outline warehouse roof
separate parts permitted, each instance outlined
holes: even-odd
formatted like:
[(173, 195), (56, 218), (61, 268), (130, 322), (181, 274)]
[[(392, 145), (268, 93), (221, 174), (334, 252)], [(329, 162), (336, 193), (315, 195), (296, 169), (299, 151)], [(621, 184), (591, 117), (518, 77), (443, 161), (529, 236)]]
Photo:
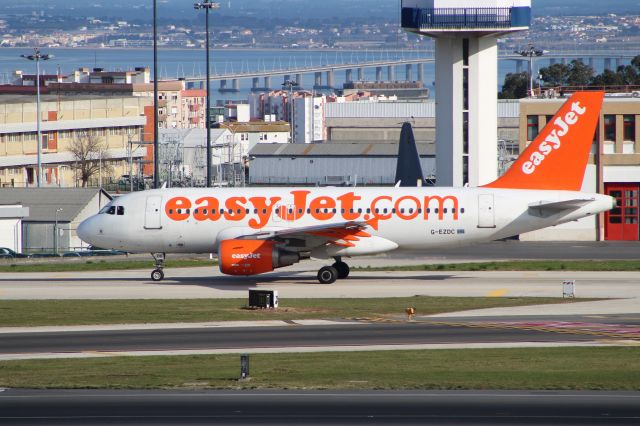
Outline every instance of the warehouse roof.
[[(307, 144), (275, 143), (259, 143), (250, 151), (250, 155), (256, 157), (276, 157), (281, 156), (286, 157), (299, 156), (316, 157), (339, 156), (351, 156), (355, 157), (370, 156), (396, 157), (398, 152), (398, 142), (378, 141), (374, 142), (368, 141), (360, 141), (342, 142), (331, 142)], [(435, 143), (416, 143), (420, 156), (435, 156)]]
[(0, 191), (0, 205), (13, 205), (18, 204), (29, 208), (29, 217), (24, 219), (25, 222), (54, 222), (56, 215), (56, 209), (63, 209), (57, 213), (58, 222), (72, 222), (81, 212), (96, 196), (105, 197), (105, 201), (101, 206), (113, 198), (108, 193), (101, 189), (79, 188), (2, 188)]

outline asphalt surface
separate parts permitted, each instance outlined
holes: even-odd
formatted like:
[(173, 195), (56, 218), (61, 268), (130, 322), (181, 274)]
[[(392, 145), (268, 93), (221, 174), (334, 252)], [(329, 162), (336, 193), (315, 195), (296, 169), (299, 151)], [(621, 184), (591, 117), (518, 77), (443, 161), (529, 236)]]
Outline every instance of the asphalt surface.
[(95, 425), (118, 424), (137, 425), (182, 424), (275, 425), (348, 425), (361, 424), (416, 425), (432, 424), (445, 425), (601, 425), (623, 424), (636, 425), (640, 423), (640, 393), (602, 392), (455, 391), (449, 392), (426, 391), (340, 392), (247, 391), (243, 392), (216, 391), (206, 392), (118, 391), (54, 391), (8, 390), (0, 394), (0, 425), (24, 424)]
[[(397, 323), (361, 323), (340, 325), (259, 327), (207, 327), (174, 329), (102, 330), (37, 333), (32, 332), (3, 334), (0, 339), (0, 355), (18, 354), (147, 351), (162, 351), (232, 349), (282, 348), (352, 346), (388, 345), (392, 346), (430, 344), (547, 342), (592, 342), (597, 338), (608, 337), (607, 330), (598, 329), (596, 333), (587, 328), (572, 327), (552, 328), (537, 324), (533, 327), (527, 320), (520, 325), (512, 322), (497, 323), (493, 322), (467, 322), (466, 326), (461, 321), (446, 323), (427, 321)], [(608, 327), (611, 337), (620, 338), (615, 331), (621, 327), (619, 323), (616, 327)], [(640, 338), (640, 332), (628, 338)]]

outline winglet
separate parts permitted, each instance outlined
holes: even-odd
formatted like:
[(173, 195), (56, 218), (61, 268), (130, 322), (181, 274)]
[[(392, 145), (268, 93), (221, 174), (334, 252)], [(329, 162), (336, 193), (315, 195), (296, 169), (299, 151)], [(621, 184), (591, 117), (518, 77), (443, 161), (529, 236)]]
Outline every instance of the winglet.
[(600, 91), (595, 92), (577, 92), (568, 99), (558, 112), (513, 164), (506, 173), (495, 181), (483, 186), (489, 188), (539, 189), (580, 191), (582, 184), (595, 130), (597, 125), (604, 96), (604, 92)]

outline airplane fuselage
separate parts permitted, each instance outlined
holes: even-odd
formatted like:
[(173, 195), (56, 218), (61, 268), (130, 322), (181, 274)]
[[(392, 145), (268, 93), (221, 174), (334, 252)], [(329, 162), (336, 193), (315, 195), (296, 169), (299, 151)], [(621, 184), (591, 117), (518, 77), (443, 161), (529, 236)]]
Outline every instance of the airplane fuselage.
[[(112, 201), (113, 215), (104, 212), (91, 218), (82, 224), (83, 239), (96, 246), (133, 252), (204, 253), (216, 252), (222, 240), (292, 228), (341, 223), (348, 221), (372, 223), (368, 233), (397, 245), (394, 249), (415, 250), (470, 244), (504, 238), (593, 215), (610, 209), (613, 204), (611, 197), (572, 191), (426, 187), (400, 188), (380, 187), (342, 188), (329, 187), (325, 188), (178, 188), (151, 190), (122, 196)], [(531, 204), (542, 201), (551, 202), (577, 198), (593, 200), (573, 210), (539, 211)], [(390, 248), (386, 246), (377, 251), (371, 246), (361, 254), (356, 247), (343, 254), (355, 255), (386, 251)]]

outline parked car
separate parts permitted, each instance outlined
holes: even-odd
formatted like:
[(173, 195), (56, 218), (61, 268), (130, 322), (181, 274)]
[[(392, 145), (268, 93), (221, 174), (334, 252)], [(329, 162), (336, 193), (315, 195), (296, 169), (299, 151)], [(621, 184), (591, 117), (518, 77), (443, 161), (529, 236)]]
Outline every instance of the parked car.
[(34, 253), (29, 256), (31, 258), (45, 258), (56, 257), (60, 257), (60, 255), (55, 253), (49, 252), (43, 252), (39, 253)]
[(29, 255), (21, 253), (19, 253), (11, 249), (4, 247), (0, 247), (0, 259), (8, 259), (23, 258), (27, 258), (30, 256)]

